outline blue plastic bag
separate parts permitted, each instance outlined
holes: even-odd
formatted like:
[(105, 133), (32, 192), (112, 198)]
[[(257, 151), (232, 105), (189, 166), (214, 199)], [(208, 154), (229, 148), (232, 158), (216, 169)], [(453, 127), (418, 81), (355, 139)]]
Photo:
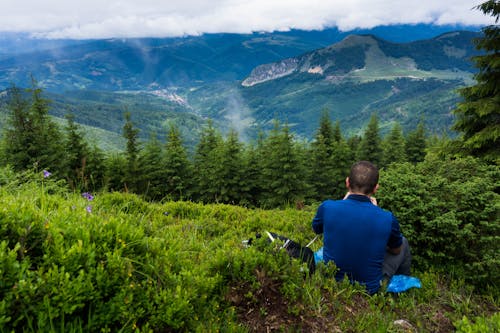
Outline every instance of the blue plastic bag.
[(318, 251), (314, 252), (314, 259), (316, 264), (322, 261), (323, 261), (323, 247), (321, 247)]
[(421, 288), (421, 283), (419, 279), (415, 277), (403, 275), (394, 275), (391, 279), (387, 287), (386, 291), (389, 292), (398, 293), (403, 292), (411, 288)]

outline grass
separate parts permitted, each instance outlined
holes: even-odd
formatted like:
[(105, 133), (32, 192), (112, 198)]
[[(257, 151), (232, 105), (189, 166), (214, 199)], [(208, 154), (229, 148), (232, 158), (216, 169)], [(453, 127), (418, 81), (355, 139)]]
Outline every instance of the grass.
[[(464, 282), (430, 271), (414, 271), (422, 282), (422, 288), (395, 295), (384, 293), (368, 296), (362, 287), (346, 282), (337, 283), (331, 277), (335, 269), (333, 265), (320, 265), (313, 275), (306, 274), (305, 265), (288, 257), (279, 247), (279, 242), (270, 245), (263, 239), (254, 239), (253, 246), (245, 247), (242, 241), (266, 230), (285, 235), (305, 245), (314, 237), (310, 224), (315, 208), (274, 210), (249, 209), (227, 205), (206, 205), (189, 202), (149, 203), (134, 195), (121, 193), (97, 193), (92, 203), (92, 213), (85, 211), (89, 202), (78, 193), (70, 193), (51, 179), (35, 179), (27, 183), (4, 183), (0, 190), (0, 242), (2, 250), (0, 254), (0, 331), (65, 331), (69, 332), (112, 331), (130, 332), (171, 331), (190, 332), (194, 331), (259, 332), (265, 331), (350, 332), (448, 332), (457, 329), (469, 332), (477, 328), (495, 328), (498, 322), (498, 291), (480, 292)], [(322, 244), (319, 239), (311, 246), (316, 249)]]

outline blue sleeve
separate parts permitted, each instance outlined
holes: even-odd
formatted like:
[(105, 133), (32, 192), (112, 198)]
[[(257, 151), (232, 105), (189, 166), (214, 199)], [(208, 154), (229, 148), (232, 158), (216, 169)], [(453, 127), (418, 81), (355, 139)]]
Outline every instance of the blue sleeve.
[(320, 234), (323, 233), (323, 217), (324, 213), (323, 212), (324, 208), (322, 203), (318, 208), (318, 209), (314, 218), (313, 219), (312, 223), (312, 227), (314, 231), (316, 234)]
[(389, 248), (393, 249), (397, 248), (401, 246), (403, 237), (401, 233), (399, 223), (397, 219), (394, 215), (392, 215), (392, 219), (391, 232), (387, 245)]

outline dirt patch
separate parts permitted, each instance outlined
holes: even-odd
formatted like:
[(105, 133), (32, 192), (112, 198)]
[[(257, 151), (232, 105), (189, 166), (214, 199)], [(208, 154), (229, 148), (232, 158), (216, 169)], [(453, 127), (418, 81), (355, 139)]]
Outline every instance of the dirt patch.
[(256, 273), (259, 283), (259, 288), (254, 288), (247, 282), (237, 285), (231, 286), (227, 295), (226, 299), (236, 310), (240, 322), (244, 324), (251, 332), (341, 332), (339, 328), (334, 325), (334, 320), (329, 316), (317, 316), (311, 311), (307, 309), (301, 308), (299, 303), (291, 303), (280, 293), (281, 282), (273, 280), (263, 272), (257, 270)]

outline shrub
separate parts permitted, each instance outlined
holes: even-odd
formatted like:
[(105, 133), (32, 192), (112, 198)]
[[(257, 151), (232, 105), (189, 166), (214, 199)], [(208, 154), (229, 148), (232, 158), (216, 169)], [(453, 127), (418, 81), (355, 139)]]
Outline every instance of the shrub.
[(399, 220), (404, 234), (409, 240), (417, 268), (426, 269), (433, 266), (443, 272), (451, 272), (479, 286), (490, 285), (498, 285), (500, 273), (500, 260), (498, 256), (500, 252), (500, 226), (498, 222), (499, 197), (498, 190), (500, 171), (496, 166), (487, 165), (476, 159), (472, 158), (441, 160), (430, 158), (416, 166), (408, 164), (393, 165), (381, 173), (379, 196), (381, 206), (394, 212)]

